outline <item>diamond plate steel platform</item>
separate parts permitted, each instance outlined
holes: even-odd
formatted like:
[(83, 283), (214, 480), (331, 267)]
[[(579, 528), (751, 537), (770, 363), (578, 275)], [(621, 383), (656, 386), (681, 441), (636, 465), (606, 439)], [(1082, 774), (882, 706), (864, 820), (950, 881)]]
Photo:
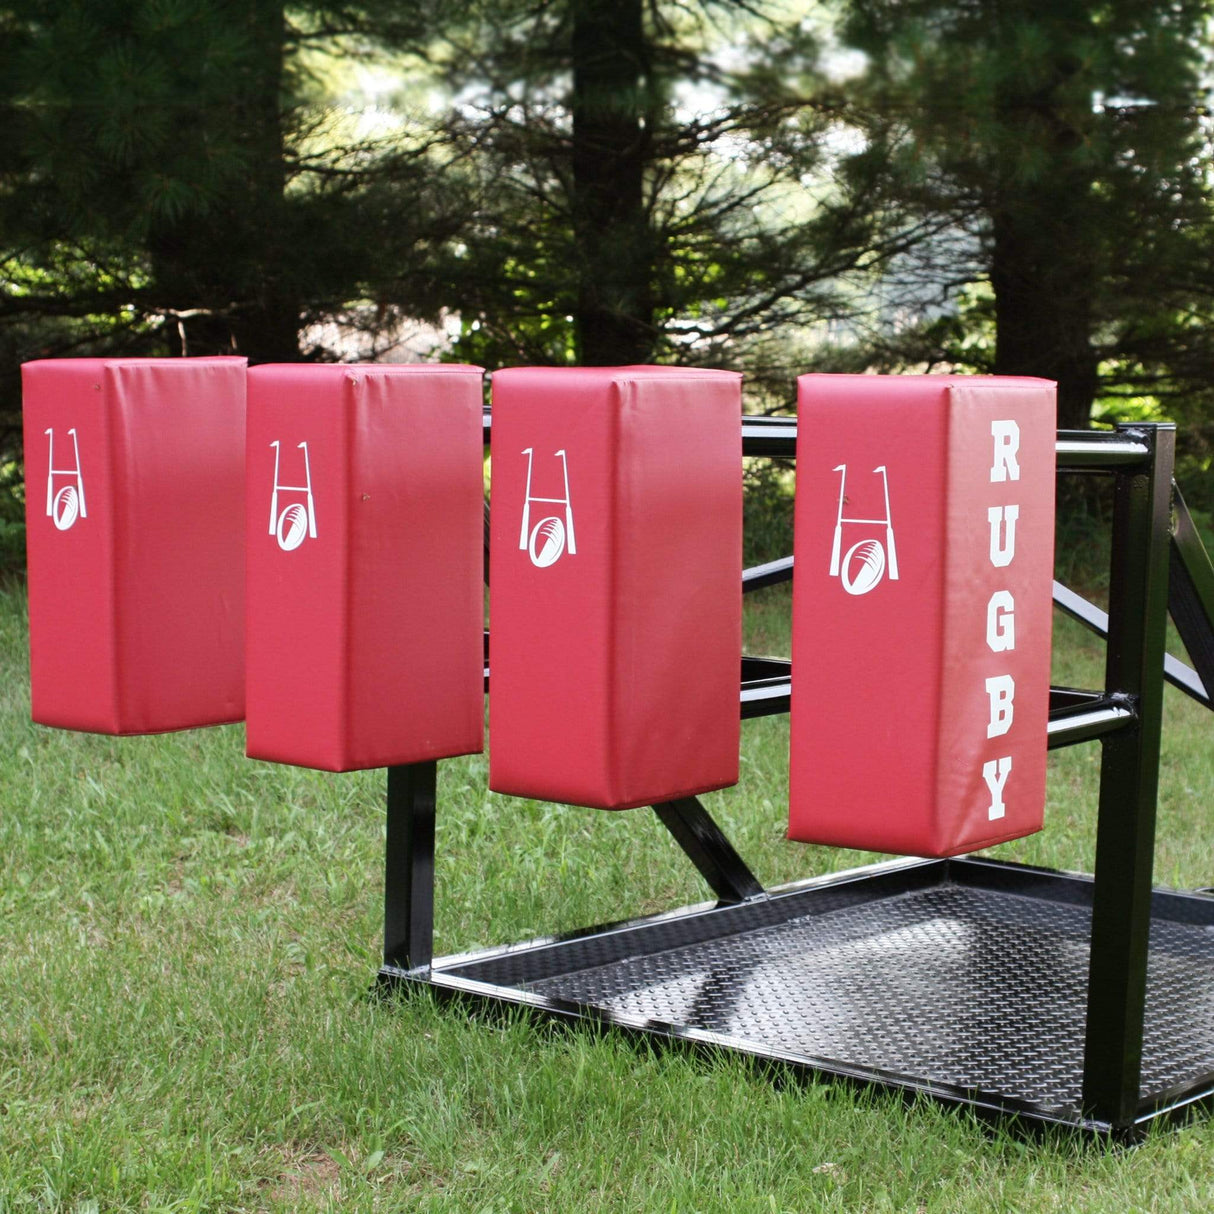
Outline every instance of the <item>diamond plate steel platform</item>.
[[(428, 979), (433, 985), (568, 1018), (587, 1018), (666, 1037), (719, 1045), (826, 1074), (848, 1075), (1032, 1118), (1100, 1128), (1082, 1118), (1081, 1103), (1092, 884), (1089, 878), (983, 861), (901, 862), (803, 884), (737, 905), (703, 907), (555, 939), (435, 962)], [(1160, 891), (1154, 895), (1141, 1093), (1141, 1122), (1207, 1096), (1214, 1087), (1214, 898)]]

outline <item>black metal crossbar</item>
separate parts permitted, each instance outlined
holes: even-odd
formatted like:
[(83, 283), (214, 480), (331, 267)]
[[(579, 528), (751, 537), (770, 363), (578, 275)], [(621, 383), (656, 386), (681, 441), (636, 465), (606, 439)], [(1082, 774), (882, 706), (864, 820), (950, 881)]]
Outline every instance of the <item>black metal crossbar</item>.
[[(809, 1073), (930, 1096), (990, 1114), (1064, 1124), (1129, 1140), (1153, 1121), (1214, 1097), (1214, 898), (1151, 889), (1164, 678), (1207, 705), (1214, 685), (1214, 572), (1172, 478), (1174, 431), (1168, 424), (1058, 434), (1055, 452), (1060, 471), (1109, 474), (1115, 483), (1108, 614), (1055, 583), (1057, 606), (1107, 638), (1106, 682), (1099, 690), (1052, 687), (1046, 744), (1051, 748), (1098, 740), (1102, 748), (1096, 856), (1091, 878), (989, 860), (895, 861), (765, 891), (698, 799), (655, 805), (656, 815), (708, 883), (716, 902), (558, 937), (433, 960), (434, 764), (389, 771), (383, 984), (421, 984), (442, 996), (515, 1007), (672, 1041), (725, 1048)], [(785, 660), (746, 657), (740, 670), (741, 717), (787, 713), (794, 670)], [(747, 456), (795, 459), (796, 419), (746, 418), (742, 449)], [(745, 571), (744, 591), (792, 579), (789, 556)], [(1197, 671), (1164, 654), (1169, 608)]]

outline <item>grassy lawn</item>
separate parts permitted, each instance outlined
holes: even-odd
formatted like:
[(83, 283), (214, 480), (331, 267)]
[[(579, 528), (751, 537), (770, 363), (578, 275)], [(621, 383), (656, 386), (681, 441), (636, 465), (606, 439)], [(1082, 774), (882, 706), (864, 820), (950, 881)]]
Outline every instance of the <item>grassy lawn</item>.
[[(825, 1086), (779, 1088), (728, 1058), (709, 1062), (517, 1022), (490, 1024), (415, 996), (380, 1006), (366, 996), (379, 959), (384, 774), (333, 776), (244, 760), (241, 728), (122, 740), (55, 732), (28, 723), (23, 594), (12, 588), (0, 600), (0, 767), (0, 1212), (146, 1210), (755, 1211), (1199, 1211), (1214, 1207), (1214, 1122), (1200, 1121), (1125, 1153), (1101, 1152), (1062, 1132), (1027, 1141), (982, 1127), (963, 1114)], [(444, 953), (702, 900), (708, 892), (648, 811), (607, 815), (489, 795), (483, 755), (440, 765), (436, 949)], [(787, 722), (779, 718), (745, 724), (742, 784), (706, 801), (767, 884), (850, 866), (867, 857), (784, 842)], [(1214, 719), (1169, 688), (1157, 880), (1180, 888), (1214, 883), (1207, 814), (1214, 801)], [(995, 854), (1054, 866), (1091, 869), (1097, 749), (1087, 745), (1053, 755), (1046, 831)], [(756, 595), (747, 608), (752, 652), (787, 652), (787, 593), (780, 588)], [(1074, 624), (1057, 619), (1057, 681), (1096, 682), (1101, 652)]]

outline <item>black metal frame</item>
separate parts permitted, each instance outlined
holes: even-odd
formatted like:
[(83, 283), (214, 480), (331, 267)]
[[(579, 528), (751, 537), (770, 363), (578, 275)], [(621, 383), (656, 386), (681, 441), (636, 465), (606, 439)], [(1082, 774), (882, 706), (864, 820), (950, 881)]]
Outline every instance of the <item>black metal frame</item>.
[[(1100, 691), (1052, 688), (1047, 743), (1051, 749), (1099, 738), (1103, 749), (1095, 864), (1093, 878), (986, 860), (894, 861), (766, 891), (697, 798), (655, 805), (657, 816), (708, 883), (718, 901), (639, 920), (461, 956), (432, 959), (435, 763), (389, 769), (383, 985), (420, 984), (440, 993), (689, 1043), (725, 1048), (792, 1068), (934, 1097), (988, 1113), (1074, 1126), (1123, 1138), (1137, 1137), (1151, 1121), (1214, 1098), (1214, 1021), (1175, 1058), (1173, 1036), (1144, 1025), (1149, 969), (1156, 1017), (1181, 1016), (1194, 983), (1214, 994), (1214, 898), (1155, 890), (1151, 886), (1164, 677), (1209, 707), (1214, 686), (1214, 572), (1172, 481), (1174, 428), (1165, 424), (1123, 426), (1112, 432), (1059, 432), (1056, 448), (1059, 472), (1109, 473), (1115, 483), (1109, 615), (1056, 583), (1055, 604), (1108, 639), (1105, 684)], [(850, 914), (901, 916), (899, 932), (938, 932), (939, 919), (915, 920), (915, 898), (937, 907), (950, 897), (977, 958), (999, 918), (1026, 916), (1024, 934), (1047, 942), (1014, 978), (1030, 1002), (1050, 981), (1076, 1013), (1049, 1055), (1037, 1055), (1032, 1037), (995, 1039), (977, 1050), (978, 1079), (953, 1080), (869, 1059), (826, 1056), (762, 1036), (742, 1037), (699, 1023), (697, 1010), (747, 996), (748, 975), (762, 967), (762, 958), (745, 962), (745, 972), (715, 970), (686, 1015), (669, 1021), (575, 995), (580, 986), (611, 981), (624, 964), (674, 965), (724, 948), (743, 955), (770, 930), (829, 939)], [(776, 659), (743, 658), (739, 706), (743, 718), (788, 712), (792, 666)], [(748, 418), (743, 421), (743, 454), (794, 459), (797, 422), (788, 418)], [(745, 591), (792, 578), (790, 556), (745, 572)], [(1061, 1095), (1039, 1093), (1019, 1051), (1053, 1073), (1062, 1062)], [(1169, 607), (1198, 672), (1164, 655)], [(1144, 1039), (1151, 1050), (1149, 1083), (1143, 1088)]]

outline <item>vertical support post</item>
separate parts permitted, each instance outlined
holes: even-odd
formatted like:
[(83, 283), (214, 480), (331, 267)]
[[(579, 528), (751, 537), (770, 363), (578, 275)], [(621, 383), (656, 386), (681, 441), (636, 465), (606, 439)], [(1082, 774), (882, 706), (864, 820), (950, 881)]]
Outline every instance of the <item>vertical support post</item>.
[(483, 542), (484, 562), (483, 581), (488, 587), (490, 574), (489, 564), (491, 525), (489, 504), (487, 500), (484, 505), (484, 538)]
[(429, 761), (387, 768), (387, 819), (384, 936), (384, 966), (403, 970), (429, 966), (433, 952), (434, 852), (437, 762)]
[(1137, 712), (1136, 726), (1103, 739), (1087, 1006), (1082, 1102), (1085, 1115), (1123, 1129), (1132, 1123), (1139, 1104), (1163, 694), (1163, 667), (1168, 586), (1171, 486), (1175, 433), (1170, 424), (1140, 428), (1134, 437), (1145, 438), (1152, 450), (1149, 464), (1116, 472), (1106, 673), (1106, 691), (1130, 697)]

